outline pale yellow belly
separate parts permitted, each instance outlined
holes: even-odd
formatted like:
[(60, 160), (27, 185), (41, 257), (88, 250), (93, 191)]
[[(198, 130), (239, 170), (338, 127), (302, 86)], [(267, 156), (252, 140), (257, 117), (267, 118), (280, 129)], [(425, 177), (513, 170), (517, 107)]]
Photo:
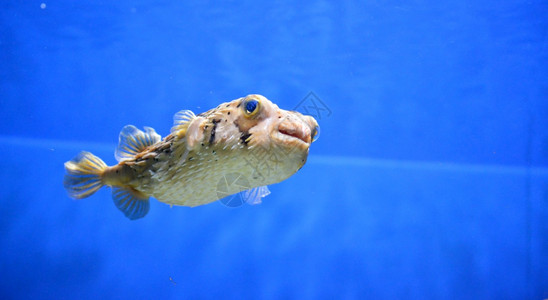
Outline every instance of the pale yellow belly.
[(230, 155), (221, 155), (217, 153), (213, 155), (187, 155), (194, 158), (191, 162), (187, 160), (183, 163), (174, 161), (166, 162), (158, 170), (144, 189), (145, 193), (164, 203), (183, 206), (196, 206), (207, 204), (233, 194), (249, 189), (281, 181), (286, 178), (281, 178), (270, 169), (262, 170), (261, 163), (254, 163), (244, 156), (225, 159)]

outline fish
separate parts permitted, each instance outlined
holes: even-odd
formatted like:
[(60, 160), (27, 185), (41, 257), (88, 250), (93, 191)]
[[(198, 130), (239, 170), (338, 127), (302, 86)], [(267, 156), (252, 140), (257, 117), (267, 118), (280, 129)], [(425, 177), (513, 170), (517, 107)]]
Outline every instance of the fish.
[(239, 194), (245, 203), (258, 204), (270, 193), (268, 186), (285, 180), (302, 168), (307, 161), (310, 145), (319, 137), (319, 126), (314, 117), (295, 111), (282, 109), (262, 95), (252, 94), (222, 104), (196, 116), (191, 110), (182, 110), (175, 114), (170, 134), (163, 138), (152, 128), (144, 126), (143, 131), (132, 125), (125, 126), (120, 132), (118, 145), (115, 151), (116, 165), (107, 166), (104, 161), (89, 152), (84, 151), (65, 163), (64, 186), (69, 196), (75, 199), (87, 198), (104, 186), (112, 187), (112, 198), (116, 207), (130, 220), (142, 219), (149, 211), (151, 197), (161, 202), (174, 206), (196, 207)]

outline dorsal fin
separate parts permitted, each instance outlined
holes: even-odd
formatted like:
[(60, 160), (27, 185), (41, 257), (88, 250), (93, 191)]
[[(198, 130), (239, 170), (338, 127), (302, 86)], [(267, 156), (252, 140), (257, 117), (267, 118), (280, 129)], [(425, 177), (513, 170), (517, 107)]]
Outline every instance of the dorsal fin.
[(142, 151), (149, 146), (155, 144), (161, 140), (161, 136), (156, 133), (155, 130), (149, 127), (144, 127), (145, 133), (132, 125), (127, 125), (121, 130), (119, 137), (119, 143), (117, 148), (115, 152), (115, 156), (116, 160), (120, 162), (126, 160), (133, 158), (134, 156)]
[(171, 133), (175, 134), (179, 137), (183, 137), (186, 133), (186, 131), (190, 123), (196, 116), (191, 110), (181, 110), (174, 115), (174, 124), (172, 128), (171, 129)]

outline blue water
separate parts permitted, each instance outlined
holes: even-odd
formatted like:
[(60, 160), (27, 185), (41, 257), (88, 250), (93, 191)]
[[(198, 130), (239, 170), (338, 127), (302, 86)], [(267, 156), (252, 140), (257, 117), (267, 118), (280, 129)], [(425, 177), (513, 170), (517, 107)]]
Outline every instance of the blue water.
[[(0, 266), (0, 299), (124, 299), (540, 299), (548, 298), (548, 3), (542, 0), (522, 1), (281, 1), (275, 2), (245, 1), (186, 3), (182, 1), (3, 1), (0, 5)], [(121, 129), (125, 124), (154, 127), (163, 137), (169, 133), (173, 114), (184, 108), (200, 113), (225, 101), (258, 92), (286, 109), (300, 109), (309, 92), (322, 102), (321, 110), (309, 109), (321, 125), (321, 138), (311, 146), (309, 161), (294, 177), (270, 187), (272, 192), (260, 205), (229, 208), (218, 202), (196, 208), (172, 207), (153, 200), (147, 217), (131, 222), (113, 206), (108, 188), (82, 201), (70, 200), (63, 188), (63, 163), (85, 149), (114, 164), (113, 152)]]

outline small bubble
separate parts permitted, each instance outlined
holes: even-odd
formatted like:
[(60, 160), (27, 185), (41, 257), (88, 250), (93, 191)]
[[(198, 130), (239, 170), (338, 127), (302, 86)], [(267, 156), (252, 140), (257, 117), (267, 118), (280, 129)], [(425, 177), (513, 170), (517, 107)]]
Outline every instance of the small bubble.
[(45, 3), (41, 3), (40, 6), (41, 9), (45, 9), (46, 8), (46, 4)]
[(320, 128), (321, 127), (317, 126), (312, 130), (312, 140), (313, 142), (317, 140), (320, 136)]

